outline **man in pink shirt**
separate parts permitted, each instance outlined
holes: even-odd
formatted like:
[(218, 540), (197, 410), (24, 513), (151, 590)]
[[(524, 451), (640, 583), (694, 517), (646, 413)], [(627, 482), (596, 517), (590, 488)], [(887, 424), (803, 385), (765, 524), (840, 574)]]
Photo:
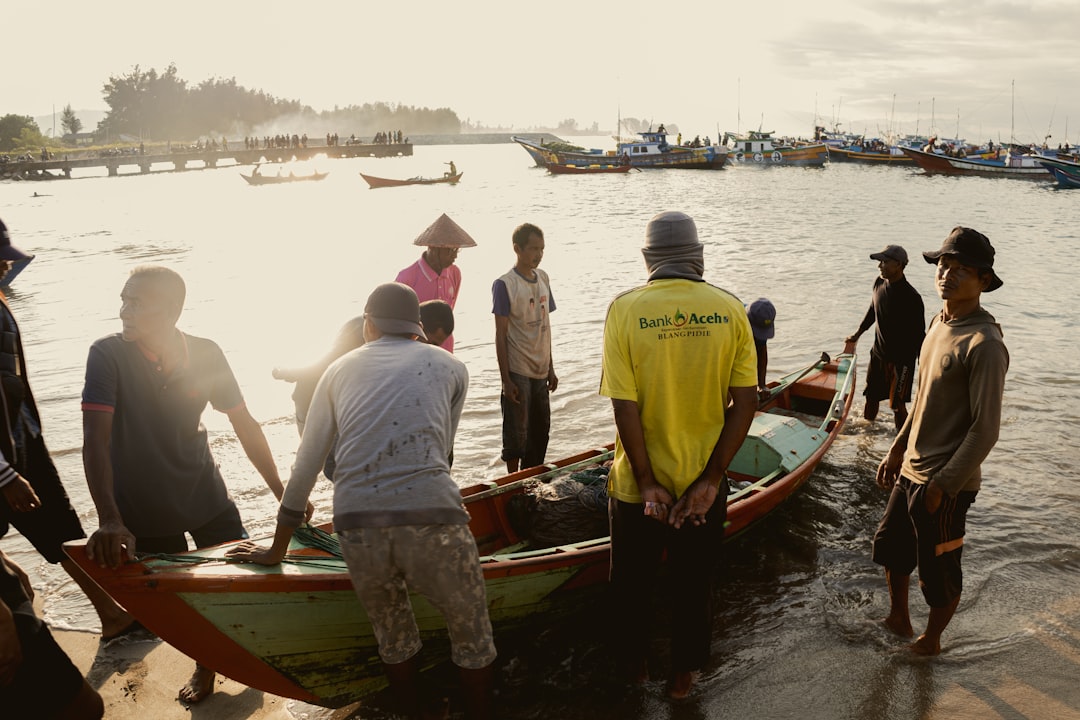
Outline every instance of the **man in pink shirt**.
[[(398, 275), (395, 281), (410, 286), (415, 291), (421, 303), (430, 300), (443, 300), (454, 309), (461, 284), (461, 271), (455, 264), (459, 249), (465, 247), (475, 247), (476, 243), (465, 231), (444, 213), (415, 239), (414, 244), (427, 248), (417, 262), (404, 269)], [(449, 335), (440, 346), (453, 353), (454, 343), (453, 336)]]

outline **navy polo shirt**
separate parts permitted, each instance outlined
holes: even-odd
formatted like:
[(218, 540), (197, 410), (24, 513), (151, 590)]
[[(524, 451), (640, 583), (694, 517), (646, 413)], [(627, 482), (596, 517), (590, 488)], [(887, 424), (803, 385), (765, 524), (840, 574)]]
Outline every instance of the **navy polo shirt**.
[(222, 476), (211, 454), (201, 416), (208, 403), (223, 413), (244, 407), (241, 390), (219, 346), (212, 341), (180, 333), (185, 347), (185, 360), (168, 375), (157, 359), (146, 353), (135, 342), (125, 342), (119, 333), (96, 340), (90, 348), (82, 400), (83, 411), (113, 412), (111, 457), (114, 480), (114, 495), (124, 523), (136, 537), (164, 537), (199, 528), (228, 508), (230, 501)]

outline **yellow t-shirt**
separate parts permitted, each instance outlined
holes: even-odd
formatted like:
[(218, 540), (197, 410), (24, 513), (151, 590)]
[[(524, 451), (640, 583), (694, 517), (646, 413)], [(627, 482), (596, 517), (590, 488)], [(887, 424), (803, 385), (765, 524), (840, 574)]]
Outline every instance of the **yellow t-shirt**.
[[(610, 304), (605, 325), (600, 395), (637, 402), (655, 480), (679, 497), (702, 472), (723, 428), (729, 387), (756, 387), (756, 351), (743, 304), (730, 293), (706, 283), (680, 279), (662, 279), (620, 295)], [(609, 495), (625, 502), (641, 502), (636, 480), (619, 438), (609, 478)]]

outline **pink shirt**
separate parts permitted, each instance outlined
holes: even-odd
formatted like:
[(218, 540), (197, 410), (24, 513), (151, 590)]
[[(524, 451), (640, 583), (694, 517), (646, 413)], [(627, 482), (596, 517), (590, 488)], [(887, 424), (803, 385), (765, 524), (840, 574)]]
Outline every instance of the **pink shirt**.
[[(453, 310), (455, 306), (461, 283), (461, 271), (455, 264), (446, 268), (440, 273), (436, 273), (426, 261), (422, 255), (418, 261), (399, 272), (396, 281), (412, 287), (416, 293), (420, 302), (437, 299), (447, 302)], [(453, 353), (454, 343), (452, 334), (441, 346), (445, 349)]]

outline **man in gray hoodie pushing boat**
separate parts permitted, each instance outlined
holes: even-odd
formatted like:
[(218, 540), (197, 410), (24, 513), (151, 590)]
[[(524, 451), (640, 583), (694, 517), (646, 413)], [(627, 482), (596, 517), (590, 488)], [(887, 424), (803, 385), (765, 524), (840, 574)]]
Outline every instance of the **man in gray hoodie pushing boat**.
[(404, 714), (419, 718), (421, 708), (416, 687), (421, 640), (408, 595), (411, 590), (424, 596), (443, 613), (451, 640), (451, 658), (459, 668), (468, 718), (478, 720), (491, 718), (490, 702), (495, 652), (479, 555), (459, 489), (451, 477), (448, 459), (469, 386), (466, 365), (446, 351), (415, 340), (425, 340), (417, 294), (402, 283), (385, 283), (370, 294), (364, 312), (364, 345), (332, 363), (317, 384), (293, 470), (282, 499), (273, 546), (265, 549), (247, 542), (228, 553), (235, 558), (273, 566), (283, 560), (295, 529), (304, 521), (304, 506), (336, 437), (333, 522), (355, 590), (371, 622), (390, 686)]
[(995, 251), (987, 238), (976, 230), (959, 226), (953, 229), (939, 250), (922, 253), (926, 262), (937, 264), (936, 285), (944, 308), (932, 321), (920, 352), (918, 389), (912, 411), (877, 470), (876, 481), (881, 488), (892, 492), (873, 542), (873, 561), (884, 566), (890, 597), (890, 612), (883, 622), (887, 628), (904, 637), (913, 637), (908, 598), (911, 571), (918, 567), (921, 590), (930, 609), (926, 630), (909, 646), (918, 655), (938, 655), (941, 650), (940, 637), (957, 609), (962, 591), (961, 555), (964, 543), (966, 515), (981, 485), (981, 464), (998, 439), (1004, 382), (1010, 360), (1001, 329), (992, 315), (981, 307), (981, 293), (995, 290), (1003, 284), (993, 269)]

